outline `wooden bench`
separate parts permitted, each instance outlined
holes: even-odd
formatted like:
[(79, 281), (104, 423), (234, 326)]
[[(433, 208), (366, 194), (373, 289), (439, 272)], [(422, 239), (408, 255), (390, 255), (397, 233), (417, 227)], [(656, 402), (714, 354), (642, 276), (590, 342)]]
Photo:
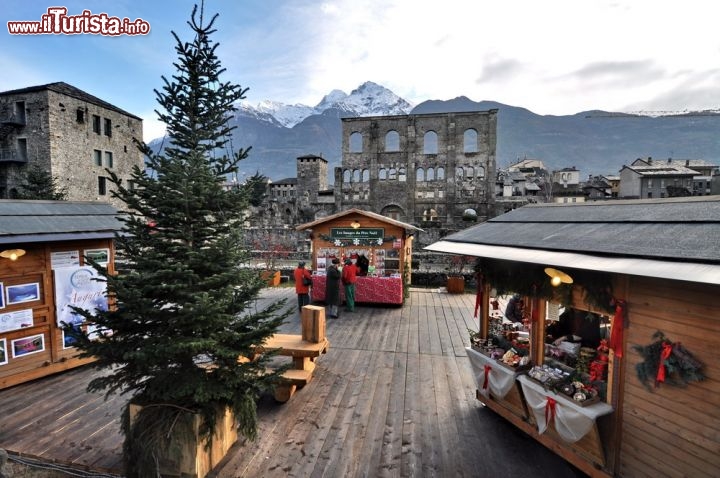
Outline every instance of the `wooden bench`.
[(301, 335), (287, 334), (275, 334), (266, 341), (264, 345), (256, 347), (256, 353), (262, 353), (266, 350), (277, 350), (278, 355), (292, 357), (293, 365), (282, 374), (282, 382), (275, 387), (274, 394), (275, 399), (280, 402), (287, 402), (294, 394), (297, 389), (302, 387), (311, 381), (315, 367), (315, 359), (328, 351), (329, 343), (326, 337), (317, 343), (304, 340)]

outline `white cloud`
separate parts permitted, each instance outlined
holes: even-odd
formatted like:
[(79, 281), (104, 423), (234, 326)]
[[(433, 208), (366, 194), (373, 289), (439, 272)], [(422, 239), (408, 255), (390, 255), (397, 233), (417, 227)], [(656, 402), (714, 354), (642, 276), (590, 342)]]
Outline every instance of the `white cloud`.
[[(692, 0), (682, 4), (665, 0), (606, 1), (594, 0), (579, 2), (573, 0), (494, 2), (479, 2), (475, 0), (447, 0), (443, 2), (396, 0), (337, 0), (326, 2), (314, 9), (306, 5), (300, 13), (303, 22), (311, 23), (316, 36), (305, 46), (311, 48), (304, 60), (303, 79), (306, 89), (297, 93), (296, 101), (313, 104), (334, 87), (349, 91), (365, 80), (376, 81), (413, 102), (429, 99), (448, 99), (464, 94), (475, 100), (490, 99), (526, 107), (543, 114), (566, 114), (593, 108), (621, 107), (654, 101), (681, 84), (682, 79), (670, 80), (682, 70), (703, 71), (706, 64), (717, 65), (720, 43), (716, 34), (714, 8), (710, 3)], [(654, 86), (643, 92), (643, 86)]]
[(139, 115), (143, 120), (143, 139), (147, 144), (152, 140), (164, 136), (166, 127), (165, 124), (158, 120), (155, 112), (152, 112)]

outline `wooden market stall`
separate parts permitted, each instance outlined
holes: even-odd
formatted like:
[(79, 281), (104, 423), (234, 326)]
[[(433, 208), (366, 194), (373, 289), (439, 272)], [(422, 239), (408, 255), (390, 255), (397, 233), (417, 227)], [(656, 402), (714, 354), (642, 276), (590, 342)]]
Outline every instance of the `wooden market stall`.
[(64, 333), (61, 322), (70, 323), (78, 327), (86, 327), (69, 308), (74, 305), (86, 308), (107, 307), (104, 284), (96, 281), (97, 272), (86, 264), (85, 257), (91, 257), (114, 273), (114, 255), (113, 238), (120, 225), (115, 208), (105, 203), (80, 202), (0, 200), (0, 389), (89, 363), (92, 359), (79, 359), (72, 339)]
[(421, 230), (414, 226), (374, 213), (357, 209), (350, 209), (297, 227), (296, 230), (309, 230), (312, 243), (312, 267), (313, 273), (312, 296), (315, 301), (325, 301), (326, 278), (325, 270), (334, 257), (342, 262), (347, 258), (358, 264), (362, 272), (358, 275), (355, 300), (359, 303), (375, 303), (402, 304), (405, 285), (410, 283), (413, 233)]
[[(450, 236), (426, 248), (432, 251), (478, 256), (479, 302), (478, 333), (472, 335), (468, 355), (477, 383), (477, 397), (491, 409), (591, 476), (674, 476), (715, 477), (720, 469), (720, 238), (720, 197), (703, 197), (526, 206)], [(511, 299), (522, 305), (517, 319), (512, 319), (517, 306), (500, 304)]]

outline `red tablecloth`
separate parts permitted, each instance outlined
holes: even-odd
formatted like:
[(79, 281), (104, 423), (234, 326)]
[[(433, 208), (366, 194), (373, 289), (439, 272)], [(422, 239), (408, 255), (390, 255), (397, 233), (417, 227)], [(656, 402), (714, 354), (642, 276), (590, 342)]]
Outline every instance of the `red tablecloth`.
[[(358, 276), (355, 289), (355, 303), (372, 303), (403, 304), (403, 285), (401, 277), (378, 277)], [(313, 275), (311, 296), (313, 301), (325, 301), (326, 291), (326, 281), (327, 277), (324, 275)], [(341, 286), (341, 299), (344, 300), (344, 288)]]

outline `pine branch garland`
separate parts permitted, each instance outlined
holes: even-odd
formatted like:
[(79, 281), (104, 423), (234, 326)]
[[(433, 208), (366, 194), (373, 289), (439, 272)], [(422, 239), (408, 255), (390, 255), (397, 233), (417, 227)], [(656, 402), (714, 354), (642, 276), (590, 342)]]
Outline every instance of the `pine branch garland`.
[[(699, 361), (680, 343), (674, 343), (667, 339), (661, 331), (657, 331), (652, 337), (655, 341), (646, 346), (635, 345), (631, 347), (642, 356), (644, 360), (636, 365), (636, 371), (638, 378), (648, 390), (652, 390), (651, 383), (656, 388), (662, 383), (679, 387), (685, 387), (691, 382), (704, 380), (705, 376), (702, 372), (703, 364)], [(668, 347), (672, 348), (667, 358), (663, 358), (663, 351)]]

